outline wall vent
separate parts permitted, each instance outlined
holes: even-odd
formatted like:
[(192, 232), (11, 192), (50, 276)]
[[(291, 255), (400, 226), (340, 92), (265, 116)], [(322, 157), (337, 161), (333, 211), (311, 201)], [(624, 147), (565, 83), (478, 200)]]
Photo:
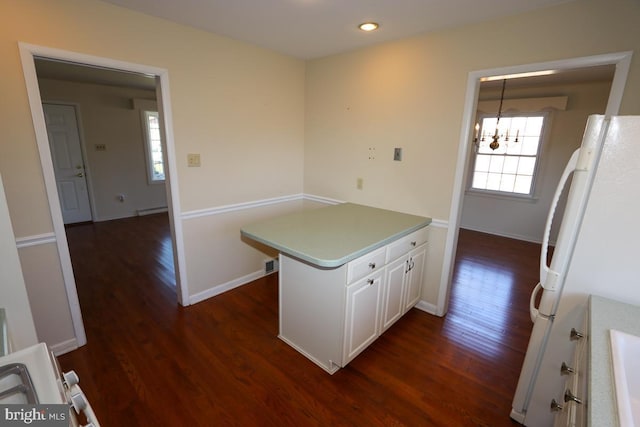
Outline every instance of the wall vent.
[(279, 260), (275, 259), (264, 260), (264, 266), (265, 274), (270, 274), (275, 272), (278, 271), (278, 261)]

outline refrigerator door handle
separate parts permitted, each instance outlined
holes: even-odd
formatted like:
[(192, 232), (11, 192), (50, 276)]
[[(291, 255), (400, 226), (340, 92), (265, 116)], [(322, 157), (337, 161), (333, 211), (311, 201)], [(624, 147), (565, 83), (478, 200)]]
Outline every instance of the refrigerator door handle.
[(577, 149), (572, 155), (561, 177), (553, 198), (547, 219), (544, 232), (540, 260), (540, 286), (546, 290), (555, 291), (559, 273), (551, 269), (547, 262), (549, 239), (553, 220), (561, 194), (571, 174), (575, 171), (580, 154), (580, 149)]
[(535, 287), (531, 294), (529, 307), (531, 320), (534, 324), (537, 318), (539, 314), (538, 310), (535, 306), (535, 300), (542, 287), (541, 283), (538, 283)]

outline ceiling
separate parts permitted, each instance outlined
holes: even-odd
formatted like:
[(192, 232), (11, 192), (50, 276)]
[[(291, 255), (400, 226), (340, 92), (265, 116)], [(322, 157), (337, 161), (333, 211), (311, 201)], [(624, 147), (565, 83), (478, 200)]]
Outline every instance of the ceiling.
[[(507, 86), (510, 88), (519, 87), (528, 87), (547, 86), (606, 81), (612, 82), (616, 69), (615, 64), (604, 65), (585, 67), (571, 69), (553, 70), (552, 73), (545, 75), (525, 77), (509, 77)], [(481, 90), (486, 89), (501, 88), (503, 80), (497, 79), (498, 80), (482, 81), (480, 85)]]
[[(136, 73), (114, 70), (55, 60), (36, 58), (35, 63), (38, 78), (43, 78), (135, 88), (140, 89), (155, 90), (156, 82), (155, 77)], [(603, 66), (586, 67), (575, 69), (558, 70), (553, 74), (541, 76), (509, 79), (508, 87), (530, 87), (601, 81), (611, 81), (615, 72), (615, 65), (601, 65)], [(503, 80), (494, 80), (481, 82), (481, 89), (493, 89), (501, 87)]]
[(155, 90), (156, 84), (155, 77), (137, 73), (113, 70), (68, 62), (40, 58), (36, 58), (35, 63), (36, 71), (38, 78), (43, 78), (88, 83), (125, 87), (140, 89)]
[[(575, 0), (245, 0), (101, 0), (109, 3), (260, 46), (302, 59), (313, 59), (405, 37), (517, 14)], [(381, 26), (376, 32), (366, 33), (356, 27), (364, 21), (376, 21)]]
[[(103, 1), (269, 48), (286, 54), (305, 59), (320, 57), (415, 34), (472, 23), (574, 0), (307, 0), (101, 0)], [(155, 89), (155, 78), (149, 76), (50, 60), (36, 60), (38, 77), (150, 89)], [(611, 80), (615, 69), (614, 65), (561, 71), (549, 76), (510, 79), (509, 86), (531, 86), (602, 80)], [(357, 29), (357, 25), (367, 19), (380, 23), (380, 28), (374, 33), (365, 33)], [(482, 82), (482, 88), (499, 87), (500, 81)]]

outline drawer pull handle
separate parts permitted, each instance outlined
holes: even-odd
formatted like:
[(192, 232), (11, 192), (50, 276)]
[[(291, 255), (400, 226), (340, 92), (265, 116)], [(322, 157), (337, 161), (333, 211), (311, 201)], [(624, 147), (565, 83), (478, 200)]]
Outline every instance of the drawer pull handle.
[(416, 241), (412, 241), (410, 242), (411, 246), (415, 247), (417, 243)]
[(376, 263), (370, 263), (368, 264), (369, 268), (374, 269), (376, 268)]
[(563, 406), (560, 404), (554, 399), (553, 398), (550, 404), (550, 410), (553, 412), (558, 412), (563, 410)]
[(562, 362), (561, 369), (561, 375), (565, 375), (574, 374), (575, 372), (575, 370), (567, 365), (565, 362)]
[(570, 389), (567, 389), (565, 392), (564, 397), (564, 401), (566, 402), (570, 402), (572, 401), (578, 404), (582, 404), (582, 400), (579, 398), (573, 395), (573, 394)]
[(574, 328), (572, 328), (570, 334), (570, 340), (573, 341), (579, 340), (583, 338), (584, 336), (584, 334), (579, 332)]
[(368, 279), (367, 282), (370, 286), (371, 285), (374, 283), (374, 279)]

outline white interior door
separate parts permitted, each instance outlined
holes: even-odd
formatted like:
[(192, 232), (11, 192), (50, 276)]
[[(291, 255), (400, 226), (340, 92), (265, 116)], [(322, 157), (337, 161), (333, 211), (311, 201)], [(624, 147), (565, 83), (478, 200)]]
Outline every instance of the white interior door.
[(92, 217), (87, 186), (85, 170), (75, 109), (72, 105), (43, 104), (45, 118), (57, 187), (64, 223), (67, 224), (87, 221), (91, 221)]

